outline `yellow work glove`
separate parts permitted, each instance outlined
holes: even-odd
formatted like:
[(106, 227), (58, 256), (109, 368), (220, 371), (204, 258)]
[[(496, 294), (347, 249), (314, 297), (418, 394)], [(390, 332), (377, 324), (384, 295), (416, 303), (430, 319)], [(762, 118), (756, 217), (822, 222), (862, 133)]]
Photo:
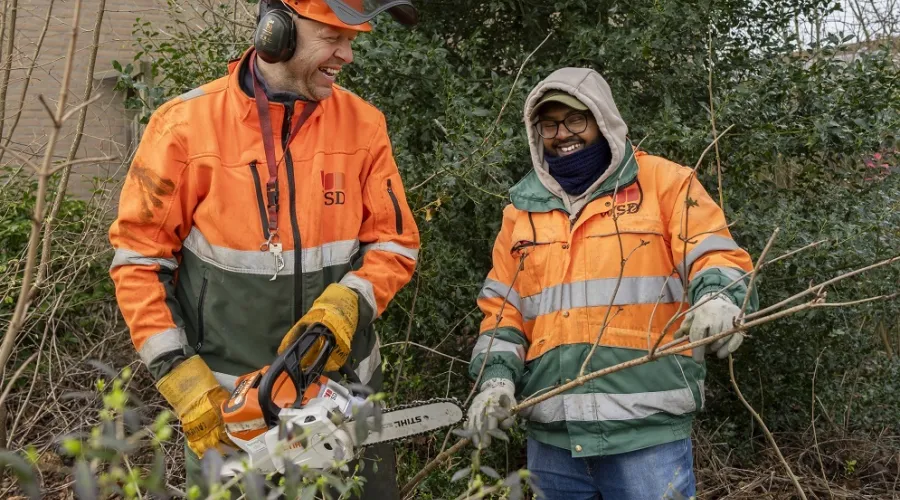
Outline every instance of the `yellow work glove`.
[[(337, 371), (346, 361), (349, 356), (351, 343), (357, 327), (359, 314), (357, 293), (344, 285), (333, 283), (327, 287), (324, 291), (314, 302), (310, 309), (291, 329), (284, 337), (278, 349), (278, 355), (288, 348), (307, 328), (316, 323), (321, 323), (335, 335), (336, 345), (326, 363), (325, 371)], [(317, 355), (322, 345), (319, 341), (301, 362), (304, 364), (311, 363)]]
[(235, 447), (234, 443), (227, 436), (221, 414), (221, 403), (230, 397), (230, 393), (217, 382), (211, 370), (199, 356), (195, 355), (176, 366), (156, 384), (157, 389), (169, 403), (180, 420), (189, 448), (200, 458), (208, 449), (217, 448), (222, 444)]

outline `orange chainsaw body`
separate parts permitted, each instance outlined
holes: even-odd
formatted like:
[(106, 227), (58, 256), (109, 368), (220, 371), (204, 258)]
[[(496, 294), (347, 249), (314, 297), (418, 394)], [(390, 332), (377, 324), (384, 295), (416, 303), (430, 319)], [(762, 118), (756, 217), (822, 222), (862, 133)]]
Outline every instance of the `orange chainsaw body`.
[[(236, 386), (229, 399), (223, 402), (221, 408), (224, 422), (230, 434), (240, 439), (248, 441), (262, 434), (268, 430), (259, 401), (259, 384), (269, 367), (267, 366), (255, 371), (237, 378)], [(293, 406), (297, 398), (297, 392), (287, 373), (283, 372), (277, 377), (272, 390), (272, 400), (278, 407), (289, 408)], [(301, 407), (307, 404), (310, 399), (317, 397), (322, 386), (328, 384), (329, 379), (323, 375), (319, 379), (307, 386), (300, 403)]]

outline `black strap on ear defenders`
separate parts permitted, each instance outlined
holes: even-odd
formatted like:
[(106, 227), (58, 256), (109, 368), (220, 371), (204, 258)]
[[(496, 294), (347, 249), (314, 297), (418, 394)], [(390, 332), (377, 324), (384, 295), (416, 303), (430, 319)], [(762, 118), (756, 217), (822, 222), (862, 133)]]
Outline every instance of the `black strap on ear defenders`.
[(270, 4), (269, 0), (260, 0), (259, 13), (257, 20), (257, 26), (254, 36), (254, 46), (261, 59), (268, 63), (275, 63), (287, 61), (292, 57), (296, 48), (296, 32), (295, 25), (290, 12), (286, 6), (279, 0), (273, 0)]

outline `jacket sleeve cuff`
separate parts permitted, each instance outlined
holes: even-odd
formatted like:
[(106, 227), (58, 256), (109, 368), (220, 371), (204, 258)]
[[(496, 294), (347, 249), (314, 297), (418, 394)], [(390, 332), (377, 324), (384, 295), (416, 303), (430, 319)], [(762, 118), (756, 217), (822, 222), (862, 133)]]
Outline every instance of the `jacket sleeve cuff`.
[(516, 378), (515, 373), (511, 369), (504, 365), (500, 364), (497, 364), (486, 367), (482, 377), (482, 384), (487, 381), (493, 379), (506, 379), (512, 381), (514, 384)]
[[(699, 287), (694, 295), (691, 306), (708, 294), (715, 294), (724, 288), (723, 287), (714, 285), (706, 285), (708, 286)], [(742, 304), (737, 303), (735, 297), (727, 291), (719, 294), (719, 296), (727, 299), (736, 305), (740, 307)]]

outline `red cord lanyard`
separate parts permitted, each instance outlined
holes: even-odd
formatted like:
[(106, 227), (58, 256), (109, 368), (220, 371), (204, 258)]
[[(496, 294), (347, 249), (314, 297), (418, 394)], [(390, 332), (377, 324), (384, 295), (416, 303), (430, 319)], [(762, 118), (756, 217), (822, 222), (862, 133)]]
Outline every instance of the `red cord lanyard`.
[[(259, 117), (269, 176), (266, 185), (267, 230), (268, 234), (266, 241), (261, 244), (260, 250), (272, 252), (274, 259), (274, 274), (271, 280), (275, 280), (279, 271), (284, 268), (284, 261), (282, 257), (282, 245), (278, 240), (278, 215), (279, 205), (278, 176), (278, 164), (275, 159), (274, 137), (269, 110), (269, 101), (256, 76), (256, 56), (254, 52), (250, 56), (250, 69), (257, 109)], [(318, 103), (314, 101), (305, 102), (303, 110), (284, 145), (285, 151), (299, 130), (315, 109)], [(294, 249), (299, 252), (299, 248)]]

